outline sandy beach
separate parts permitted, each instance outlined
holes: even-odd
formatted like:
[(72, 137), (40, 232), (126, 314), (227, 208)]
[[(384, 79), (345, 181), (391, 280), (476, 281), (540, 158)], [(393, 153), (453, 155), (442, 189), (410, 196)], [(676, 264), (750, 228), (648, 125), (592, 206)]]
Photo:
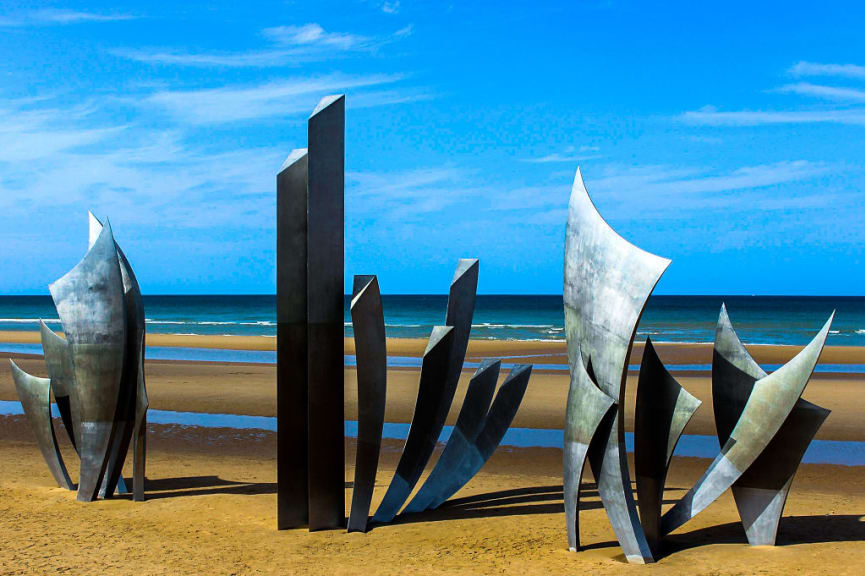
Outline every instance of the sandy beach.
[[(74, 493), (55, 488), (22, 416), (0, 416), (0, 499), (0, 574), (50, 573), (91, 574), (108, 570), (132, 574), (357, 574), (434, 574), (458, 571), (481, 574), (566, 574), (581, 573), (616, 574), (641, 570), (651, 574), (857, 573), (865, 557), (865, 472), (863, 468), (809, 464), (801, 467), (789, 497), (776, 548), (749, 548), (729, 493), (672, 536), (659, 563), (640, 569), (625, 564), (596, 494), (590, 487), (581, 529), (586, 551), (576, 554), (567, 552), (561, 490), (561, 450), (503, 447), (449, 507), (376, 528), (366, 535), (332, 531), (309, 534), (306, 530), (275, 531), (275, 434), (263, 431), (151, 425), (147, 478), (148, 501), (137, 505), (124, 498), (87, 505), (76, 502)], [(153, 409), (275, 416), (275, 365), (147, 361), (148, 391)], [(817, 438), (865, 441), (861, 417), (865, 410), (865, 374), (815, 374), (804, 397), (833, 411)], [(514, 427), (561, 428), (568, 383), (567, 373), (538, 364)], [(387, 421), (410, 422), (417, 388), (418, 368), (389, 369)], [(686, 434), (714, 434), (709, 373), (696, 371), (676, 371), (679, 381), (705, 403), (686, 429)], [(563, 343), (472, 341), (468, 355), (509, 357), (564, 353)], [(709, 460), (677, 457), (671, 469), (666, 500), (670, 505), (699, 477)], [(660, 345), (661, 356), (671, 364), (707, 363), (705, 346)], [(375, 506), (386, 488), (403, 443), (386, 439), (374, 501)], [(852, 364), (865, 362), (861, 348), (828, 348), (820, 361)], [(771, 363), (795, 354), (793, 347), (754, 347), (753, 352), (762, 362)], [(355, 370), (346, 367), (346, 419), (356, 418)], [(154, 336), (151, 345), (201, 345), (222, 339)], [(42, 358), (3, 353), (34, 374), (45, 374)], [(389, 341), (389, 354), (410, 356), (419, 352), (417, 341)], [(17, 400), (9, 371), (0, 369), (0, 400)], [(354, 441), (348, 439), (346, 469), (346, 510), (350, 504)], [(448, 421), (454, 422), (471, 370), (465, 370)], [(627, 429), (632, 425), (636, 372), (629, 374)], [(63, 446), (73, 479), (78, 473), (70, 445)], [(247, 340), (247, 349), (268, 343), (262, 338)]]

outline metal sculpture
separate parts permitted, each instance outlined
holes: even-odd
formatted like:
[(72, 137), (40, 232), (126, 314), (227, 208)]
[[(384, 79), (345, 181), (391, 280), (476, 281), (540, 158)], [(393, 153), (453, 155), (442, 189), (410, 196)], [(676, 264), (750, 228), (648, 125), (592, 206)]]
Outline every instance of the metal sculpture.
[[(599, 494), (617, 537), (629, 562), (642, 563), (654, 561), (640, 522), (631, 490), (624, 436), (624, 398), (627, 364), (638, 322), (648, 298), (670, 261), (641, 250), (621, 237), (604, 221), (591, 202), (578, 169), (570, 198), (565, 247), (564, 288), (565, 327), (571, 372), (580, 370), (579, 363), (586, 367), (591, 359), (593, 381), (603, 394), (614, 400), (617, 406), (608, 424), (600, 426), (595, 430), (597, 446), (589, 450), (589, 460), (597, 481)], [(599, 406), (592, 413), (581, 399), (567, 405), (566, 430), (571, 430), (572, 438), (585, 441), (583, 435), (572, 432), (591, 428), (579, 420), (597, 421)], [(577, 461), (565, 465), (572, 473), (583, 467)]]
[(74, 486), (69, 476), (62, 456), (58, 446), (52, 423), (50, 398), (51, 394), (50, 380), (33, 376), (20, 369), (14, 362), (10, 360), (11, 369), (13, 378), (19, 398), (28, 421), (34, 433), (41, 452), (53, 476), (59, 487), (74, 490)]
[(601, 426), (602, 422), (606, 422), (604, 427), (609, 427), (612, 421), (612, 407), (616, 404), (615, 400), (600, 390), (594, 379), (591, 360), (584, 366), (581, 353), (577, 347), (570, 375), (570, 382), (566, 408), (566, 423), (564, 433), (563, 466), (563, 492), (569, 550), (574, 551), (579, 550), (579, 508), (581, 492), (581, 481), (590, 447), (597, 432)]
[[(49, 287), (66, 336), (61, 338), (41, 322), (40, 328), (50, 390), (54, 393), (63, 424), (81, 460), (77, 499), (87, 501), (127, 491), (121, 474), (130, 443), (134, 439), (134, 500), (144, 499), (144, 474), (147, 398), (144, 376), (144, 309), (139, 287), (129, 262), (114, 240), (109, 224), (103, 225), (90, 213), (90, 246), (87, 254), (70, 272)], [(45, 422), (30, 419), (41, 446), (50, 434)], [(42, 449), (53, 475), (57, 476), (57, 457)], [(13, 375), (20, 379), (23, 373), (13, 365)], [(49, 438), (56, 443), (52, 429)], [(26, 390), (21, 389), (22, 403)]]
[(446, 490), (452, 475), (480, 432), (493, 399), (501, 364), (501, 360), (484, 359), (471, 379), (456, 422), (447, 442), (432, 471), (418, 492), (403, 511), (408, 513), (425, 511)]
[(308, 524), (310, 530), (340, 527), (345, 523), (344, 483), (343, 340), (344, 196), (344, 95), (323, 97), (308, 120), (308, 149), (293, 151), (277, 177), (277, 248), (278, 384), (278, 528), (288, 528)]
[(81, 426), (79, 452), (81, 463), (78, 500), (90, 501), (96, 498), (108, 464), (109, 452), (115, 432), (115, 415), (120, 397), (126, 339), (126, 323), (124, 294), (119, 259), (110, 226), (107, 222), (104, 228), (83, 260), (67, 274), (49, 287), (62, 323), (73, 361), (73, 371), (81, 412)]
[[(441, 347), (440, 339), (446, 338), (448, 350), (431, 354), (425, 353), (422, 365), (420, 385), (414, 414), (408, 437), (394, 477), (373, 519), (377, 522), (389, 522), (397, 515), (414, 487), (433, 452), (454, 398), (466, 351), (470, 332), (477, 286), (479, 264), (477, 259), (460, 259), (450, 287), (445, 327), (436, 327), (431, 336), (427, 352)], [(446, 336), (443, 328), (448, 328)]]
[[(796, 471), (808, 446), (831, 411), (799, 398), (789, 415), (773, 438), (754, 462), (731, 487), (750, 545), (774, 545), (782, 512)], [(746, 405), (756, 382), (767, 376), (750, 355), (735, 333), (724, 305), (722, 307), (716, 331), (712, 369), (713, 397), (717, 435), (722, 445), (727, 442)]]
[(665, 480), (675, 447), (685, 427), (702, 402), (686, 391), (665, 368), (652, 344), (651, 339), (647, 338), (642, 357), (637, 390), (634, 429), (634, 459), (640, 518), (650, 547), (656, 553), (660, 540), (660, 522)]
[(357, 364), (358, 429), (354, 481), (351, 508), (348, 523), (348, 531), (366, 532), (371, 501), (374, 489), (382, 436), (386, 402), (386, 334), (380, 292), (376, 276), (355, 276), (352, 301), (350, 307), (354, 335)]
[[(721, 451), (694, 487), (662, 517), (661, 524), (662, 533), (666, 534), (676, 529), (698, 514), (741, 478), (767, 448), (790, 415), (806, 386), (820, 355), (834, 316), (834, 312), (815, 338), (798, 354), (786, 364), (771, 374), (754, 381), (752, 391), (727, 439), (722, 445)], [(748, 504), (744, 520), (746, 524), (762, 514), (759, 508), (759, 497), (754, 497), (754, 509)], [(727, 408), (716, 405), (716, 411)]]
[(438, 425), (442, 404), (447, 400), (443, 384), (446, 380), (450, 354), (453, 348), (454, 330), (452, 326), (434, 326), (422, 362), (419, 388), (414, 413), (405, 445), (393, 477), (387, 491), (372, 520), (379, 523), (390, 522), (396, 516), (420, 477), (438, 439), (442, 426)]
[[(146, 445), (146, 413), (149, 406), (144, 375), (145, 333), (145, 320), (143, 302), (138, 281), (123, 251), (115, 243), (122, 277), (126, 322), (126, 339), (119, 399), (115, 420), (116, 427), (107, 469), (100, 490), (100, 497), (110, 497), (116, 490), (120, 493), (129, 493), (121, 473), (131, 443), (133, 450), (133, 499), (139, 501), (144, 499), (144, 472)], [(90, 245), (94, 244), (103, 228), (100, 221), (90, 212)]]
[(474, 442), (469, 444), (469, 448), (450, 477), (450, 481), (447, 485), (429, 505), (428, 509), (437, 508), (458, 491), (479, 472), (496, 450), (510, 426), (520, 406), (530, 379), (532, 365), (516, 365), (501, 386), (484, 420), (483, 426)]

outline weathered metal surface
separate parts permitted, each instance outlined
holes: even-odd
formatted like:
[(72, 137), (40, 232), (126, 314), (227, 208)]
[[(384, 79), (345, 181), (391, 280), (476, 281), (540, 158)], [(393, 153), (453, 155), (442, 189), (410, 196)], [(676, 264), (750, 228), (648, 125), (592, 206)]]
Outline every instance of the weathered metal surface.
[(427, 508), (437, 508), (469, 482), (490, 458), (498, 447), (514, 418), (520, 406), (530, 379), (532, 369), (532, 365), (515, 365), (499, 389), (484, 421), (484, 425), (469, 449), (456, 468), (446, 489), (435, 498)]
[(28, 421), (33, 431), (44, 459), (57, 483), (60, 487), (72, 490), (76, 489), (69, 476), (62, 457), (58, 447), (52, 423), (50, 398), (51, 392), (49, 379), (35, 377), (21, 370), (14, 362), (10, 360), (12, 374), (19, 398)]
[[(830, 411), (799, 398), (789, 416), (760, 455), (732, 486), (733, 495), (749, 541), (750, 545), (774, 545), (781, 516), (794, 475), (808, 446)], [(722, 443), (726, 443), (750, 396), (755, 382), (767, 375), (752, 358), (734, 331), (725, 307), (722, 305), (716, 333), (712, 370), (713, 396), (717, 431)]]
[(563, 482), (565, 515), (569, 550), (578, 551), (580, 546), (579, 529), (579, 511), (581, 491), (581, 481), (590, 445), (602, 421), (612, 418), (611, 409), (615, 403), (614, 399), (602, 392), (593, 380), (591, 362), (585, 367), (581, 355), (578, 351), (571, 369), (569, 390), (566, 409), (567, 416), (564, 433), (563, 468)]
[(446, 445), (432, 471), (419, 491), (406, 507), (402, 513), (420, 512), (430, 508), (431, 504), (438, 500), (451, 482), (459, 464), (471, 448), (483, 426), (493, 398), (502, 361), (495, 359), (484, 359), (471, 379), (456, 422)]
[[(627, 362), (638, 322), (648, 298), (670, 261), (641, 250), (618, 235), (603, 219), (592, 204), (578, 170), (574, 182), (569, 206), (565, 248), (564, 283), (565, 324), (570, 366), (574, 371), (578, 353), (585, 366), (591, 358), (596, 384), (603, 393), (617, 401), (618, 407), (609, 427), (599, 426), (598, 434), (605, 433), (606, 437), (590, 459), (604, 506), (627, 560), (636, 563), (652, 562), (653, 558), (638, 517), (632, 493), (624, 440), (624, 397)], [(577, 415), (567, 414), (567, 426), (573, 426)]]
[(344, 176), (345, 96), (339, 95), (322, 98), (308, 122), (307, 265), (308, 357), (309, 529), (314, 530), (342, 527), (345, 523), (344, 392)]
[(292, 151), (277, 176), (277, 434), (277, 503), (277, 523), (279, 530), (304, 526), (308, 523), (308, 399), (307, 357), (308, 353), (307, 312), (307, 191), (308, 156), (306, 148)]
[(82, 261), (66, 275), (49, 287), (64, 329), (72, 358), (81, 412), (81, 426), (79, 448), (81, 463), (78, 500), (90, 501), (96, 498), (108, 463), (109, 452), (115, 431), (114, 418), (119, 396), (124, 366), (124, 352), (126, 341), (126, 320), (123, 284), (119, 260), (110, 225), (106, 223), (101, 233)]
[(657, 552), (660, 541), (660, 521), (666, 475), (677, 443), (686, 425), (702, 402), (685, 390), (666, 369), (652, 345), (651, 339), (647, 338), (639, 374), (636, 400), (634, 434), (634, 463), (641, 523), (653, 552)]
[[(124, 494), (129, 492), (122, 476), (122, 470), (134, 432), (140, 427), (139, 422), (145, 417), (148, 404), (144, 379), (144, 362), (145, 317), (142, 297), (137, 279), (123, 251), (115, 242), (122, 278), (126, 319), (126, 337), (123, 372), (115, 420), (115, 430), (109, 456), (109, 461), (100, 491), (100, 497), (111, 497), (115, 491)], [(102, 230), (102, 223), (91, 213), (89, 215), (91, 244)], [(138, 480), (141, 489), (136, 499), (143, 500), (143, 475)], [(143, 397), (138, 396), (143, 390)]]
[(353, 295), (350, 307), (356, 352), (358, 409), (358, 429), (354, 479), (351, 508), (348, 523), (348, 531), (366, 532), (378, 465), (386, 403), (387, 358), (385, 326), (379, 286), (376, 276), (356, 276), (354, 278)]
[(66, 340), (53, 332), (44, 322), (40, 320), (40, 333), (44, 357), (52, 389), (65, 430), (73, 445), (77, 449), (80, 430), (80, 412), (71, 356)]
[(393, 477), (387, 491), (372, 520), (379, 523), (390, 522), (397, 515), (416, 484), (433, 451), (443, 426), (440, 416), (443, 405), (451, 406), (444, 384), (448, 373), (449, 358), (453, 348), (454, 328), (450, 326), (434, 326), (428, 344), (423, 356), (418, 393), (414, 412), (407, 439)]
[(788, 417), (799, 399), (819, 358), (835, 312), (809, 344), (795, 357), (775, 372), (756, 381), (741, 414), (718, 455), (694, 487), (662, 517), (661, 528), (664, 535), (683, 525), (703, 510), (736, 482), (768, 446)]

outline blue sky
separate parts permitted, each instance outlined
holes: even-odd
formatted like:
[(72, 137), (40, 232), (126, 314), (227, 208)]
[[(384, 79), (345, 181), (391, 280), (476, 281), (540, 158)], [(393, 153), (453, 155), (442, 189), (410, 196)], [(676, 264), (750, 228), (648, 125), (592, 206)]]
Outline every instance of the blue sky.
[(604, 217), (632, 243), (674, 260), (656, 291), (667, 294), (865, 294), (865, 192), (865, 12), (855, 3), (738, 3), (536, 2), (417, 3), (404, 0), (253, 2), (25, 2), (2, 0), (0, 30), (0, 294), (46, 294), (48, 284), (72, 267), (86, 250), (88, 208), (111, 222), (147, 293), (273, 293), (275, 282), (275, 174), (292, 148), (306, 146), (306, 118), (323, 94), (347, 93), (346, 288), (354, 273), (377, 273), (385, 293), (445, 293), (458, 257), (481, 258), (481, 293), (560, 293), (566, 208), (575, 169), (581, 165), (587, 188)]

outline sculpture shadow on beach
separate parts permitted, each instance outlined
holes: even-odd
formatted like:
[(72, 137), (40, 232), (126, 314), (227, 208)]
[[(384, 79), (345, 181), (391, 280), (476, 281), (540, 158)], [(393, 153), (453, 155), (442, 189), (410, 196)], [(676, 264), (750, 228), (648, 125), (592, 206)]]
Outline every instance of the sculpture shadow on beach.
[[(265, 495), (277, 493), (277, 482), (245, 482), (225, 479), (215, 475), (206, 476), (199, 476), (147, 479), (148, 485), (148, 497), (151, 498), (150, 493), (152, 489), (152, 499), (187, 497), (192, 496), (205, 496), (221, 494), (236, 495)], [(345, 490), (353, 487), (353, 482), (345, 482)]]

